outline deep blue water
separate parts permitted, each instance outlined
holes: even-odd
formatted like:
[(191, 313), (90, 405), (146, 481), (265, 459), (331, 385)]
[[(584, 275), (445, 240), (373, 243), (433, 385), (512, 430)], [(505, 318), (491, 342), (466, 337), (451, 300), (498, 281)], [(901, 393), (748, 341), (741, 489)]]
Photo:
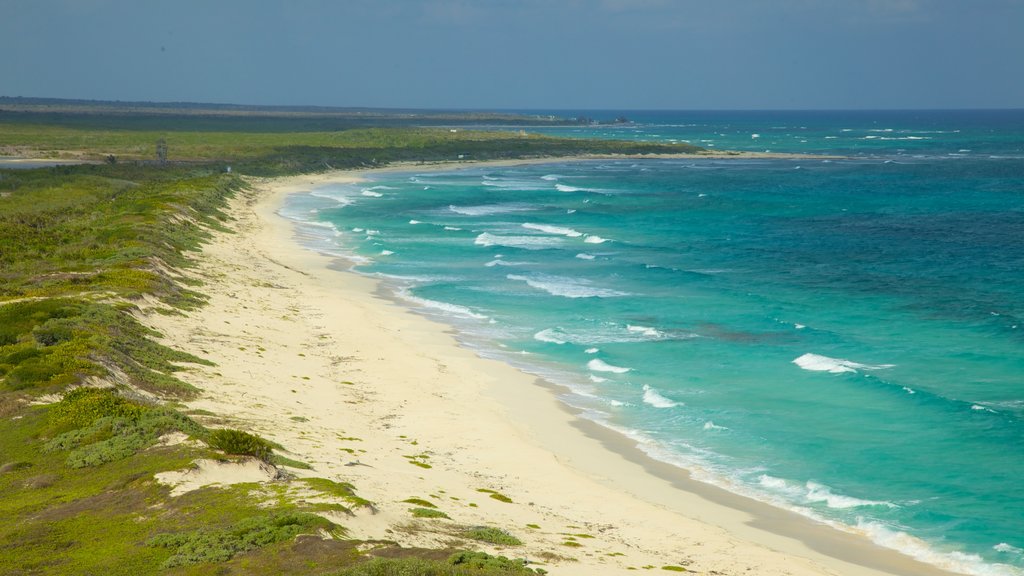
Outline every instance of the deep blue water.
[(285, 214), (308, 223), (306, 239), (312, 247), (356, 258), (359, 272), (378, 275), (410, 304), (455, 326), (466, 344), (571, 388), (564, 401), (585, 410), (585, 416), (631, 436), (652, 456), (688, 468), (698, 478), (802, 513), (944, 567), (979, 574), (1024, 574), (1024, 195), (1024, 112), (771, 112), (625, 113), (635, 125), (540, 129), (558, 135), (690, 142), (712, 148), (842, 155), (842, 159), (754, 160), (703, 159), (595, 161), (379, 175), (363, 185), (330, 186), (290, 198)]

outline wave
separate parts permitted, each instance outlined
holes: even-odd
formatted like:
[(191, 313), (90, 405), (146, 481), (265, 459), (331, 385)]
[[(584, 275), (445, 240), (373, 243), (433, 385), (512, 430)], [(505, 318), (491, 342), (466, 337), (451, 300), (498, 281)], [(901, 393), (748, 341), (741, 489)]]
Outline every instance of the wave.
[(392, 255), (395, 253), (394, 252), (390, 250), (385, 249), (380, 252), (380, 255), (387, 256)]
[(462, 231), (463, 229), (458, 227), (448, 226), (444, 226), (443, 230), (450, 231)]
[(854, 508), (875, 507), (900, 508), (897, 504), (886, 501), (867, 500), (836, 493), (828, 486), (813, 481), (809, 481), (801, 485), (768, 475), (763, 474), (757, 478), (760, 485), (774, 493), (784, 495), (789, 501), (799, 504), (812, 504), (823, 503), (828, 508), (838, 510), (846, 510)]
[(595, 256), (590, 254), (584, 253), (580, 253), (576, 254), (575, 258), (585, 260), (594, 260)]
[(843, 359), (837, 359), (811, 353), (807, 353), (791, 361), (804, 370), (815, 371), (825, 371), (831, 373), (855, 373), (859, 370), (877, 370), (890, 368), (895, 366), (891, 364), (877, 365), (870, 365), (858, 363)]
[(993, 550), (1004, 553), (1019, 555), (1024, 555), (1024, 549), (1019, 548), (1011, 545), (1007, 543), (1003, 542), (993, 546)]
[(449, 303), (437, 301), (419, 297), (414, 295), (406, 289), (402, 289), (397, 292), (398, 296), (421, 307), (439, 311), (451, 316), (481, 320), (489, 320), (488, 316), (477, 313), (467, 307)]
[(630, 332), (637, 333), (652, 339), (663, 339), (667, 336), (662, 332), (654, 328), (643, 326), (631, 325), (627, 325), (627, 330)]
[(562, 176), (555, 174), (551, 174), (549, 175), (541, 176), (541, 179), (547, 181), (557, 181)]
[(383, 194), (374, 191), (369, 189), (365, 189), (361, 191), (361, 195), (368, 197), (374, 197), (378, 198), (383, 196)]
[(310, 196), (327, 199), (331, 200), (342, 206), (352, 205), (355, 201), (349, 193), (333, 190), (329, 188), (325, 189), (316, 189), (308, 193)]
[(421, 224), (423, 222), (413, 219), (412, 219), (408, 221), (408, 224), (413, 225)]
[(522, 227), (527, 229), (534, 230), (550, 234), (560, 235), (574, 238), (577, 237), (583, 236), (583, 234), (570, 228), (542, 224), (530, 223), (523, 223)]
[(597, 358), (590, 360), (587, 364), (587, 366), (591, 371), (616, 373), (619, 374), (631, 371), (631, 368), (611, 365)]
[(510, 274), (507, 279), (524, 282), (529, 286), (546, 292), (552, 295), (570, 298), (588, 298), (595, 297), (604, 298), (609, 297), (628, 296), (629, 294), (611, 289), (592, 286), (589, 281), (564, 277), (545, 275), (538, 275), (530, 277)]
[(501, 179), (493, 178), (491, 179), (485, 178), (479, 183), (483, 186), (512, 190), (541, 190), (546, 189), (540, 184), (532, 180)]
[(487, 233), (482, 233), (476, 237), (474, 244), (487, 247), (494, 246), (501, 246), (517, 248), (529, 250), (539, 250), (556, 248), (562, 245), (562, 239), (543, 236), (504, 236)]
[(594, 347), (590, 347), (592, 348), (587, 348), (584, 352), (587, 354), (595, 354), (599, 352), (599, 349)]
[(503, 266), (520, 266), (527, 264), (524, 262), (512, 262), (500, 259), (501, 258), (496, 258), (488, 262), (484, 266), (488, 267)]
[(728, 428), (723, 426), (717, 425), (712, 421), (706, 421), (703, 426), (703, 430), (709, 431), (710, 430), (728, 430)]
[(536, 210), (537, 208), (532, 206), (514, 203), (509, 203), (505, 204), (495, 204), (471, 206), (461, 206), (449, 205), (448, 209), (452, 212), (463, 215), (470, 216), (484, 216), (509, 213), (523, 212)]
[(537, 341), (552, 343), (560, 345), (566, 344), (568, 342), (557, 337), (557, 331), (554, 329), (544, 329), (534, 334), (534, 339), (539, 340)]
[(587, 235), (584, 241), (586, 243), (596, 244), (600, 244), (608, 241), (609, 240), (596, 235)]
[(662, 395), (655, 389), (645, 384), (643, 387), (643, 402), (657, 408), (674, 408), (683, 404), (671, 400)]
[(831, 489), (824, 485), (808, 481), (806, 485), (807, 492), (806, 499), (809, 502), (824, 502), (829, 508), (836, 509), (844, 509), (866, 507), (881, 506), (891, 508), (898, 508), (899, 506), (890, 502), (884, 501), (877, 501), (861, 499), (833, 493)]
[(555, 186), (557, 191), (564, 192), (575, 192), (586, 191), (586, 189), (577, 187), (570, 186), (559, 183)]
[(858, 518), (856, 529), (878, 545), (898, 551), (922, 562), (950, 571), (981, 576), (1021, 576), (1024, 571), (1005, 564), (988, 564), (978, 555), (955, 551), (947, 552), (937, 550), (924, 541), (905, 532), (882, 523)]

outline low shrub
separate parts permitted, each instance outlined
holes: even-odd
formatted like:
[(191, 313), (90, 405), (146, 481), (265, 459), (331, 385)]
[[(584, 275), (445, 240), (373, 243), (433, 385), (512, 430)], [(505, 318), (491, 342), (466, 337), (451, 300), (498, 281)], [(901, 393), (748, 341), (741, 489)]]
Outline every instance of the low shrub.
[(514, 546), (523, 545), (522, 541), (505, 531), (494, 527), (475, 527), (467, 530), (462, 533), (463, 537), (492, 544)]
[(234, 429), (218, 429), (212, 431), (207, 440), (208, 444), (213, 448), (220, 450), (228, 454), (252, 456), (269, 462), (272, 452), (272, 445), (263, 438), (246, 432)]
[(336, 525), (316, 515), (307, 513), (279, 513), (247, 518), (230, 527), (218, 530), (205, 528), (189, 532), (163, 534), (153, 537), (146, 543), (150, 546), (170, 549), (173, 553), (163, 564), (163, 568), (172, 568), (202, 563), (227, 561), (239, 553), (248, 551), (293, 538), (298, 534), (315, 532), (321, 529), (332, 531)]

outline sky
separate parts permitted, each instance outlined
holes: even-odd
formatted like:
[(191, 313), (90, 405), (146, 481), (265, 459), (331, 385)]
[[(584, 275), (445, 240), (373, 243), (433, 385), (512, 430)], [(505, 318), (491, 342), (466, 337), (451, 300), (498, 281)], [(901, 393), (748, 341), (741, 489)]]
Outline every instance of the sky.
[(1024, 0), (161, 0), (0, 0), (0, 95), (107, 100), (369, 107), (572, 110), (603, 109), (781, 109), (1024, 108)]

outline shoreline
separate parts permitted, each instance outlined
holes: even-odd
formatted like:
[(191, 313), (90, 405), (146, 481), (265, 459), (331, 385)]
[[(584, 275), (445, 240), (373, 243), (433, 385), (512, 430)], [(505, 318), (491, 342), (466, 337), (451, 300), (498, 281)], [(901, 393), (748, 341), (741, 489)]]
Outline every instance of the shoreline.
[[(331, 182), (358, 181), (363, 174), (598, 159), (573, 157), (479, 163), (405, 164), (377, 170), (349, 171), (257, 181), (254, 192), (240, 194), (232, 206), (236, 235), (218, 233), (199, 259), (200, 274), (213, 282), (202, 290), (212, 296), (201, 316), (147, 318), (173, 344), (215, 360), (217, 369), (193, 368), (182, 376), (206, 392), (190, 406), (235, 415), (241, 423), (278, 442), (317, 470), (297, 475), (326, 476), (352, 482), (360, 494), (377, 503), (381, 513), (340, 519), (354, 537), (397, 540), (404, 545), (442, 545), (446, 537), (420, 521), (417, 533), (402, 530), (411, 520), (402, 499), (429, 497), (461, 524), (492, 524), (509, 529), (526, 542), (525, 549), (498, 549), (503, 555), (532, 557), (552, 550), (546, 566), (557, 574), (613, 574), (631, 567), (681, 565), (692, 571), (738, 574), (751, 569), (770, 574), (939, 575), (947, 572), (793, 513), (692, 479), (685, 470), (650, 458), (625, 436), (582, 418), (557, 398), (557, 387), (500, 361), (482, 358), (458, 344), (449, 326), (427, 319), (400, 303), (376, 295), (380, 282), (336, 267), (336, 259), (305, 248), (296, 239), (296, 224), (276, 214), (288, 195)], [(514, 503), (492, 502), (480, 488), (507, 494)], [(476, 497), (473, 507), (462, 503)]]

